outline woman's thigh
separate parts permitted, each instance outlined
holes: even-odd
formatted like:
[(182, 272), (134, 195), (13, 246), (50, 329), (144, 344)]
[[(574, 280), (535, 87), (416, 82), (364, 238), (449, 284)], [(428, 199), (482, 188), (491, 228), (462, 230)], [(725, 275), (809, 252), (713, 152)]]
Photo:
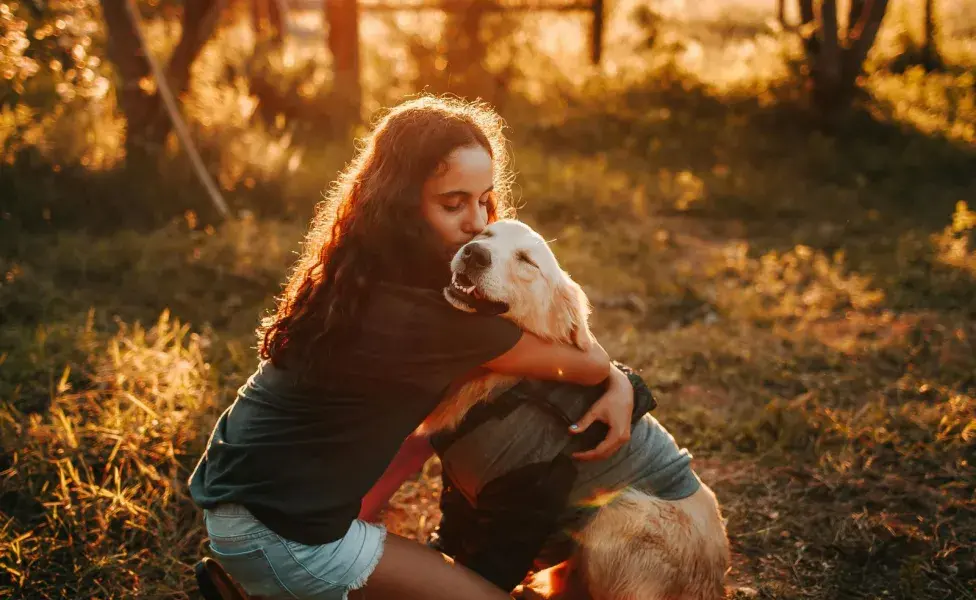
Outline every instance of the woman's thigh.
[(509, 595), (466, 568), (455, 564), (444, 555), (416, 542), (391, 534), (387, 536), (383, 553), (375, 569), (360, 592), (351, 594), (351, 598), (366, 598), (370, 600), (455, 600), (462, 598), (469, 600), (496, 600), (511, 599)]
[(212, 552), (224, 568), (249, 594), (270, 599), (306, 598), (320, 600), (344, 600), (350, 591), (362, 587), (378, 563), (383, 552), (386, 533), (382, 527), (360, 521), (354, 521), (343, 538), (329, 544), (310, 546), (282, 538), (266, 527), (241, 506), (226, 505), (204, 512)]

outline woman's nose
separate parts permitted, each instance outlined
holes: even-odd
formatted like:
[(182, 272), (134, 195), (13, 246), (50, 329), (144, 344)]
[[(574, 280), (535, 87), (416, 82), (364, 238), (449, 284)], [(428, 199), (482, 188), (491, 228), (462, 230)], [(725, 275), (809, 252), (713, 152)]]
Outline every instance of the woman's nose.
[(476, 235), (480, 234), (483, 229), (487, 226), (487, 212), (479, 203), (474, 207), (469, 209), (466, 213), (462, 228), (465, 233)]

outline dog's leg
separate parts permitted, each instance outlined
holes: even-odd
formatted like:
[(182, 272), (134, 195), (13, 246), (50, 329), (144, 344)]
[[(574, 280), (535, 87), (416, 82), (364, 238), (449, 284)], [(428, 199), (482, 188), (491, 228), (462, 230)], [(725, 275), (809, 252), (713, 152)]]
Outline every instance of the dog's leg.
[(701, 598), (721, 597), (724, 595), (725, 578), (731, 566), (730, 546), (725, 525), (717, 498), (712, 489), (702, 482), (700, 489), (690, 497), (676, 502), (682, 511), (691, 518), (700, 541), (701, 577), (697, 580)]
[(724, 596), (724, 579), (729, 563), (727, 538), (714, 494), (705, 484), (689, 498), (674, 502), (669, 502), (629, 488), (600, 510), (581, 533), (581, 571), (594, 600), (715, 600)]

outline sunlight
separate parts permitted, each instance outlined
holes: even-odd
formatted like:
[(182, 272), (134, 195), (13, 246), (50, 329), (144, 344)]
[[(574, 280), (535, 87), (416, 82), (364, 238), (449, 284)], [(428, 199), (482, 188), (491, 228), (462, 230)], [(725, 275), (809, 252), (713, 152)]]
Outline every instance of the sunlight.
[(608, 504), (617, 498), (621, 494), (621, 490), (603, 490), (605, 491), (600, 491), (588, 498), (580, 502), (580, 506), (586, 508), (598, 508)]
[(976, 279), (976, 244), (970, 247), (976, 234), (976, 212), (969, 210), (967, 203), (960, 200), (956, 205), (951, 224), (941, 232), (932, 236), (932, 243), (936, 251), (936, 258), (939, 263), (955, 268), (966, 274), (970, 277)]
[(533, 592), (540, 595), (544, 598), (549, 598), (559, 591), (556, 587), (552, 568), (533, 574), (531, 580), (529, 587)]

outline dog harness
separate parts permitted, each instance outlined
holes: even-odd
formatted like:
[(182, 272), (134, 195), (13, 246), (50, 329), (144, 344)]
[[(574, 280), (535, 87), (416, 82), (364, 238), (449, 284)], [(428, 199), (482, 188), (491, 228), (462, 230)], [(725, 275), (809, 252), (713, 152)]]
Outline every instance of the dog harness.
[(472, 409), (455, 431), (433, 435), (431, 441), (442, 462), (444, 488), (441, 498), (442, 521), (430, 544), (505, 590), (515, 587), (533, 566), (541, 568), (567, 559), (573, 548), (572, 535), (584, 525), (600, 505), (613, 497), (609, 492), (631, 486), (672, 501), (694, 494), (700, 483), (690, 466), (691, 454), (677, 447), (669, 433), (648, 413), (657, 403), (643, 379), (626, 366), (614, 363), (626, 373), (635, 389), (631, 441), (608, 459), (600, 461), (575, 461), (570, 455), (596, 446), (609, 431), (605, 423), (595, 423), (583, 433), (572, 435), (568, 430), (605, 391), (605, 386), (582, 386), (568, 383), (526, 380)]

